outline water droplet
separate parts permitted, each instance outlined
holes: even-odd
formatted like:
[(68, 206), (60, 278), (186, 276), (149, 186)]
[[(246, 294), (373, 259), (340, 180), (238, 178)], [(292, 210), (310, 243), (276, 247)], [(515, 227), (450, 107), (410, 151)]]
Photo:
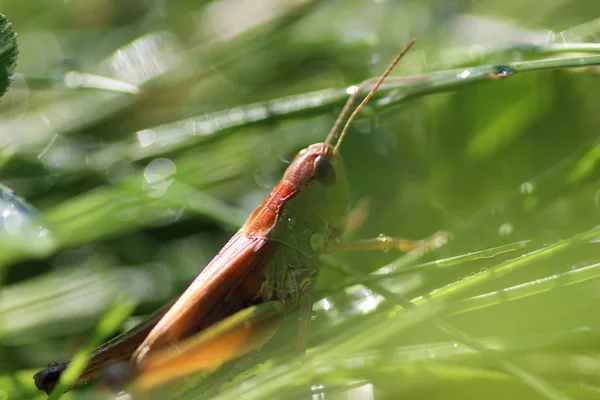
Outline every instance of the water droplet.
[(5, 250), (17, 253), (22, 251), (32, 254), (46, 254), (54, 248), (56, 243), (52, 234), (42, 223), (36, 211), (22, 199), (14, 194), (10, 189), (4, 186), (0, 185), (0, 242)]
[(194, 125), (193, 134), (193, 135), (197, 135), (199, 134), (204, 135), (208, 135), (213, 133), (217, 131), (218, 128), (213, 120), (209, 120), (207, 121), (199, 122)]
[(159, 159), (153, 160), (145, 169), (143, 174), (145, 179), (144, 184), (144, 188), (149, 196), (154, 197), (159, 197), (163, 196), (168, 188), (175, 179), (170, 179), (176, 172), (176, 166), (170, 159), (160, 158)]
[(243, 110), (239, 108), (234, 108), (229, 111), (228, 115), (231, 120), (236, 122), (240, 122), (243, 120), (244, 114)]
[(286, 226), (293, 229), (296, 224), (296, 222), (294, 218), (290, 217), (288, 217), (286, 221)]
[(159, 158), (154, 160), (149, 164), (147, 166), (144, 171), (144, 176), (146, 180), (150, 184), (163, 181), (168, 178), (175, 174), (176, 170), (176, 166), (170, 159), (164, 158)]
[(501, 236), (506, 236), (512, 233), (513, 232), (513, 228), (512, 224), (508, 223), (505, 223), (500, 226), (498, 231)]
[(515, 70), (511, 67), (507, 65), (498, 65), (494, 67), (494, 73), (497, 78), (502, 78), (507, 77), (515, 73)]
[[(386, 235), (382, 234), (380, 234), (377, 238), (376, 240), (381, 243), (388, 243), (392, 241), (393, 239)], [(384, 253), (389, 252), (390, 249), (386, 247), (382, 247), (382, 250)]]
[(138, 142), (141, 147), (147, 147), (153, 144), (154, 144), (158, 137), (157, 133), (155, 131), (151, 130), (141, 130), (136, 133), (136, 135)]
[(464, 70), (460, 73), (457, 76), (458, 79), (464, 79), (468, 78), (471, 74), (471, 71), (467, 69), (465, 70)]
[(524, 182), (520, 187), (521, 192), (527, 194), (529, 194), (533, 192), (535, 188), (533, 184), (530, 182)]

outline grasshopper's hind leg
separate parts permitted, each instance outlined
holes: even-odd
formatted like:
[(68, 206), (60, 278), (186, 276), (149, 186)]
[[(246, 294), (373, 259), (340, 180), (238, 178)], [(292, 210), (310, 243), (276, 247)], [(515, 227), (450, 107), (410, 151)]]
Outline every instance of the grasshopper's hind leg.
[(198, 384), (205, 377), (206, 373), (213, 372), (227, 362), (245, 355), (261, 347), (274, 335), (285, 313), (283, 305), (278, 301), (269, 301), (242, 310), (172, 347), (149, 353), (138, 366), (134, 379), (127, 387), (128, 391), (135, 393), (142, 393), (158, 389), (172, 391), (186, 391)]

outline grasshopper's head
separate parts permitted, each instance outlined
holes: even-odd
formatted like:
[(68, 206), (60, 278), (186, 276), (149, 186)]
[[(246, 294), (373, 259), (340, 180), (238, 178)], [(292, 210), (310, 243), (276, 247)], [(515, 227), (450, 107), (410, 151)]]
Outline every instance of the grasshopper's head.
[[(323, 143), (316, 143), (301, 151), (288, 167), (282, 180), (263, 203), (248, 219), (243, 228), (245, 234), (249, 237), (269, 238), (278, 241), (283, 241), (291, 245), (292, 240), (299, 242), (292, 246), (302, 251), (317, 251), (329, 238), (344, 231), (347, 217), (349, 201), (349, 190), (346, 174), (339, 152), (341, 145), (351, 123), (358, 113), (371, 98), (397, 63), (413, 44), (415, 40), (411, 40), (401, 53), (397, 56), (375, 83), (369, 79), (356, 88), (344, 107), (327, 138)], [(369, 86), (373, 86), (367, 95), (350, 115), (350, 109), (361, 92)], [(293, 226), (300, 215), (304, 221), (300, 226)], [(289, 229), (283, 229), (284, 223), (296, 233), (289, 235)], [(342, 122), (348, 117), (344, 127), (340, 130)]]
[(284, 174), (283, 180), (293, 183), (302, 188), (302, 192), (310, 203), (306, 206), (313, 208), (319, 212), (333, 231), (340, 233), (344, 231), (349, 203), (349, 188), (346, 174), (341, 156), (335, 150), (333, 146), (327, 143), (316, 143), (299, 152)]

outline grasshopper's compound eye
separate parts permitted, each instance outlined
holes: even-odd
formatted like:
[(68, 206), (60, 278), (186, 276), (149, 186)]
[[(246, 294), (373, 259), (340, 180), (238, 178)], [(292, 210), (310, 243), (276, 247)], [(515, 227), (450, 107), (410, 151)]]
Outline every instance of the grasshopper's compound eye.
[(331, 163), (326, 157), (322, 156), (317, 156), (314, 161), (314, 172), (313, 176), (315, 180), (316, 180), (325, 186), (333, 186), (336, 182), (337, 178), (335, 169)]

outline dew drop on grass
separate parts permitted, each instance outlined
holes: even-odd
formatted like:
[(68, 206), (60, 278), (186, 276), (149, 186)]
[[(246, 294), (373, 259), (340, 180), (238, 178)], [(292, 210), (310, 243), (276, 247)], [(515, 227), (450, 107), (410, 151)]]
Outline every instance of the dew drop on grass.
[(495, 74), (497, 78), (504, 78), (509, 76), (515, 73), (515, 71), (511, 66), (505, 65), (497, 65), (494, 69), (494, 74)]
[(23, 252), (27, 254), (40, 255), (44, 255), (52, 251), (56, 244), (55, 240), (49, 229), (43, 224), (36, 210), (32, 207), (24, 200), (16, 195), (7, 187), (0, 185), (0, 242), (5, 249), (17, 252)]
[[(383, 234), (379, 234), (377, 238), (377, 241), (381, 243), (388, 243), (393, 240), (388, 236), (382, 233)], [(390, 249), (385, 247), (381, 250), (385, 253), (389, 252)]]
[(521, 193), (525, 194), (529, 194), (533, 192), (535, 189), (534, 185), (530, 182), (526, 182), (522, 184), (520, 188)]
[(513, 227), (512, 224), (508, 223), (505, 223), (499, 227), (498, 233), (502, 236), (506, 236), (510, 235), (513, 231)]
[(177, 170), (175, 163), (169, 159), (165, 158), (158, 158), (149, 163), (146, 167), (143, 174), (144, 176), (144, 189), (148, 196), (155, 198), (162, 197), (166, 192), (168, 188), (174, 181), (174, 176)]
[(457, 78), (460, 79), (465, 79), (467, 78), (471, 75), (471, 71), (467, 69), (466, 69), (461, 72), (462, 73), (457, 74)]

